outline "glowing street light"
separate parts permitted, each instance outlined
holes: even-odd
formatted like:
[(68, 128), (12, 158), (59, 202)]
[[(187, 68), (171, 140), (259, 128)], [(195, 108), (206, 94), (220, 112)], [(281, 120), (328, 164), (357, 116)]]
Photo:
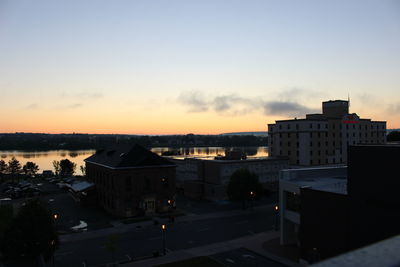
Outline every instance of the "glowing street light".
[(275, 227), (274, 227), (276, 231), (279, 230), (279, 206), (277, 205), (276, 204), (274, 208), (275, 212)]
[(163, 254), (166, 255), (166, 224), (162, 224), (161, 226), (162, 234), (163, 252)]

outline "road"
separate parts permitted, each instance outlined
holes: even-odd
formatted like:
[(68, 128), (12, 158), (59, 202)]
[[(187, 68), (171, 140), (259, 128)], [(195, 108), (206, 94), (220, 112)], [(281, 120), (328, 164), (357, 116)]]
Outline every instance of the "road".
[[(167, 225), (166, 236), (166, 244), (167, 252), (177, 250), (201, 246), (233, 239), (248, 235), (265, 231), (272, 230), (274, 221), (274, 217), (273, 211), (258, 210), (254, 210), (249, 213), (221, 218), (216, 218), (201, 220), (179, 222), (179, 220), (173, 223)], [(77, 241), (62, 243), (56, 253), (54, 262), (56, 267), (73, 266), (84, 266), (82, 261), (86, 261), (86, 266), (95, 266), (113, 261), (111, 252), (107, 251), (105, 244), (107, 240), (107, 236), (95, 238)], [(151, 225), (140, 229), (136, 229), (119, 235), (115, 257), (119, 262), (133, 258), (152, 255), (154, 251), (162, 252), (162, 236), (160, 226)], [(48, 265), (52, 267), (52, 262)]]

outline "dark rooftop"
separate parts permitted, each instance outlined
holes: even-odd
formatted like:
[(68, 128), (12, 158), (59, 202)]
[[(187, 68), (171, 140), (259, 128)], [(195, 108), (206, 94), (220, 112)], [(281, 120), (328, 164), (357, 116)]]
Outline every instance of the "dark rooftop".
[(97, 150), (95, 154), (85, 159), (85, 162), (93, 163), (96, 164), (111, 168), (126, 168), (139, 167), (158, 166), (175, 165), (163, 157), (161, 157), (143, 147), (136, 144), (137, 145), (126, 146), (128, 145), (114, 147), (106, 149)]

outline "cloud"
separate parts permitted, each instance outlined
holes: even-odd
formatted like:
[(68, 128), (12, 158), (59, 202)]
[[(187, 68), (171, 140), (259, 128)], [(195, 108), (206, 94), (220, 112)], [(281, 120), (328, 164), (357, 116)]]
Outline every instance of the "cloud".
[(208, 103), (205, 97), (201, 92), (197, 91), (187, 91), (181, 93), (178, 98), (178, 101), (185, 105), (189, 107), (188, 113), (189, 112), (194, 112), (192, 113), (200, 112), (204, 112), (208, 110)]
[(387, 112), (390, 114), (399, 114), (400, 112), (400, 103), (393, 103), (395, 104), (390, 104), (387, 109)]
[(314, 113), (316, 113), (320, 111), (318, 110), (309, 108), (296, 102), (274, 101), (269, 101), (264, 103), (264, 114), (267, 115), (277, 115), (298, 116), (305, 116), (305, 114)]
[(220, 115), (233, 116), (237, 116), (257, 112), (262, 112), (266, 115), (299, 116), (303, 116), (307, 113), (313, 113), (318, 112), (318, 110), (312, 109), (293, 101), (264, 101), (261, 97), (251, 98), (243, 97), (233, 94), (213, 96), (207, 96), (200, 92), (191, 90), (181, 93), (178, 98), (179, 102), (188, 107), (188, 112), (205, 112), (212, 110)]

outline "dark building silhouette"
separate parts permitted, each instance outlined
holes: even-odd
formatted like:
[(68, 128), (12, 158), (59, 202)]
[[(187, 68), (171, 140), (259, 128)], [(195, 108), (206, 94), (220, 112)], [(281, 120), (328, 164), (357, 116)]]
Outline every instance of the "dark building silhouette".
[(86, 165), (86, 174), (89, 180), (95, 183), (97, 192), (98, 203), (107, 211), (116, 216), (126, 217), (167, 211), (175, 201), (175, 187), (176, 166), (166, 159), (138, 145), (132, 146), (123, 146), (99, 150), (93, 155), (85, 159)]
[(353, 248), (366, 245), (400, 233), (400, 145), (394, 145), (378, 146), (371, 145), (367, 146), (355, 146), (349, 148), (348, 183), (348, 187), (349, 205), (350, 211), (349, 215), (351, 231), (350, 246)]
[[(347, 170), (347, 189), (334, 188), (335, 183), (328, 183), (330, 179), (339, 181), (343, 175), (334, 178), (336, 174), (324, 177), (319, 173), (335, 170), (331, 168), (312, 168), (297, 171), (310, 173), (306, 175), (295, 179), (283, 179), (280, 184), (284, 188), (281, 194), (282, 225), (281, 242), (285, 244), (296, 244), (300, 247), (301, 258), (313, 262), (337, 255), (344, 252), (365, 246), (396, 235), (400, 234), (400, 196), (398, 192), (400, 185), (400, 166), (399, 162), (400, 150), (400, 145), (360, 145), (348, 147), (349, 159)], [(284, 221), (292, 218), (298, 218), (297, 224), (291, 224), (295, 230), (291, 230)], [(289, 192), (290, 188), (299, 188), (297, 192)], [(335, 184), (341, 186), (340, 182)]]

